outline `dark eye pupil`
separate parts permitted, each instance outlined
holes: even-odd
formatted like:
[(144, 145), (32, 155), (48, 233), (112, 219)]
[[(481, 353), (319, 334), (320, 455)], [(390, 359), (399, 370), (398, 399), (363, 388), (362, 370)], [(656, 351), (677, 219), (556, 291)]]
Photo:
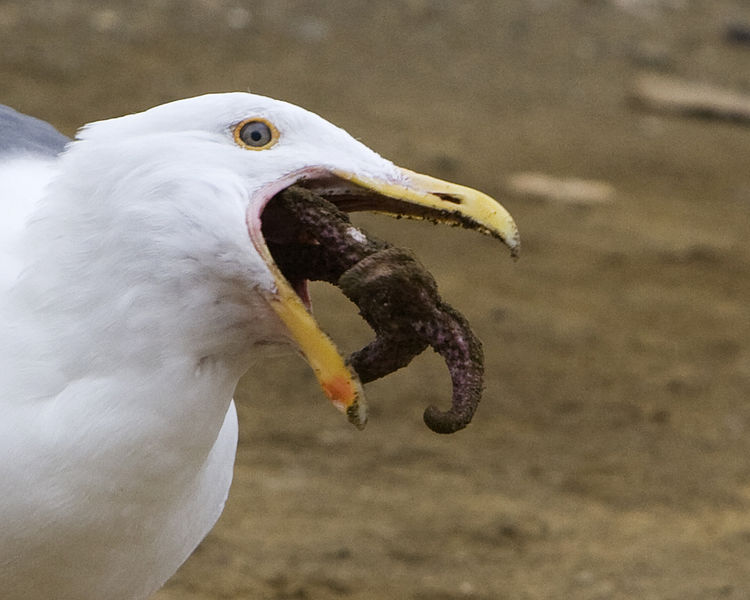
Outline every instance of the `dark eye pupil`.
[(273, 134), (268, 124), (261, 121), (250, 121), (243, 126), (240, 132), (240, 137), (246, 145), (256, 147), (261, 147), (265, 146), (271, 142), (273, 138)]

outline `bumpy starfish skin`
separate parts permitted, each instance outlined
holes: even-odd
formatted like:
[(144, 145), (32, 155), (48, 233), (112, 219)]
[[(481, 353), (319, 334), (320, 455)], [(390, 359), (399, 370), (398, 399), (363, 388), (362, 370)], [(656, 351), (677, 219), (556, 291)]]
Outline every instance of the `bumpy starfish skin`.
[(441, 299), (434, 279), (410, 252), (371, 237), (352, 225), (347, 215), (330, 202), (306, 189), (294, 186), (279, 194), (269, 207), (267, 218), (277, 224), (284, 223), (281, 234), (266, 241), (276, 262), (290, 280), (323, 280), (338, 286), (358, 307), (361, 315), (376, 333), (376, 339), (349, 357), (348, 361), (365, 384), (406, 366), (429, 345), (443, 357), (451, 376), (453, 392), (451, 408), (445, 412), (431, 405), (425, 410), (424, 419), (429, 428), (438, 433), (452, 433), (464, 427), (471, 421), (481, 396), (483, 384), (483, 355), (480, 341), (474, 335), (466, 319)]

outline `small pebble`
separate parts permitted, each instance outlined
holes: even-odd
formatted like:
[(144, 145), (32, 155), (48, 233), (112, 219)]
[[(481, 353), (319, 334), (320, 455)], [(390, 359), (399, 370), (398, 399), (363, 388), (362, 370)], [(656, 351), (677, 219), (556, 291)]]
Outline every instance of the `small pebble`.
[(523, 172), (511, 176), (507, 182), (507, 188), (511, 194), (564, 204), (577, 205), (592, 205), (605, 204), (614, 200), (615, 188), (607, 182), (574, 178), (559, 178), (541, 173), (529, 172)]

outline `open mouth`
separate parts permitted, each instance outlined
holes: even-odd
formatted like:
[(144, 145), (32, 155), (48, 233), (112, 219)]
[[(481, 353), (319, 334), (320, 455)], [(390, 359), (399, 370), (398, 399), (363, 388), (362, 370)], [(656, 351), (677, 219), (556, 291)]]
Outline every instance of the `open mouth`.
[[(467, 227), (502, 239), (516, 255), (519, 243), (516, 227), (506, 210), (489, 197), (470, 189), (402, 170), (397, 182), (362, 178), (346, 173), (323, 173), (297, 178), (295, 182), (274, 194), (249, 228), (252, 240), (274, 276), (277, 288), (269, 300), (319, 379), (324, 392), (338, 408), (346, 412), (353, 424), (362, 427), (367, 419), (361, 384), (382, 377), (406, 365), (429, 345), (444, 358), (453, 382), (452, 405), (447, 412), (430, 406), (425, 413), (425, 422), (436, 432), (449, 433), (462, 428), (471, 420), (481, 395), (483, 363), (481, 345), (462, 316), (440, 299), (434, 280), (411, 253), (374, 238), (351, 224), (346, 213), (365, 210)], [(377, 338), (344, 361), (331, 341), (319, 328), (311, 315), (307, 281), (324, 280), (340, 288), (357, 306)]]
[[(409, 205), (399, 206), (398, 200), (381, 196), (364, 188), (357, 189), (345, 185), (345, 181), (333, 175), (324, 177), (300, 180), (276, 194), (268, 201), (261, 214), (261, 231), (269, 252), (280, 272), (309, 310), (311, 306), (307, 285), (307, 281), (326, 281), (335, 285), (343, 270), (343, 264), (357, 259), (353, 257), (347, 259), (346, 253), (356, 252), (355, 244), (364, 242), (367, 236), (349, 224), (347, 217), (341, 218), (342, 214), (358, 211), (384, 211), (406, 216)], [(303, 204), (295, 206), (294, 210), (290, 210), (289, 202), (282, 199), (290, 189), (308, 190), (311, 195), (301, 199), (301, 203), (307, 202), (309, 209)], [(330, 203), (337, 211), (321, 209), (320, 199)], [(425, 218), (415, 212), (415, 218)]]

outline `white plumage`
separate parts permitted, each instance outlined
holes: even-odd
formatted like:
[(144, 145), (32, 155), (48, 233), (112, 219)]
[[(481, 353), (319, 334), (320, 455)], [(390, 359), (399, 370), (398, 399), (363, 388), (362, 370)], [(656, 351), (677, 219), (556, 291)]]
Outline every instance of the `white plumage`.
[[(330, 123), (296, 106), (246, 93), (209, 95), (164, 105), (142, 113), (87, 125), (61, 155), (6, 141), (0, 164), (0, 456), (0, 597), (6, 600), (138, 600), (147, 598), (169, 578), (216, 522), (229, 492), (238, 427), (231, 394), (259, 344), (296, 342), (315, 367), (313, 358), (279, 306), (299, 301), (284, 297), (285, 283), (264, 253), (259, 228), (262, 207), (273, 194), (303, 177), (334, 195), (374, 182), (372, 190), (401, 189), (413, 205), (415, 195), (430, 196), (411, 177)], [(249, 118), (273, 124), (279, 141), (255, 152), (237, 142), (236, 126)], [(512, 246), (516, 241), (510, 228), (503, 235)]]

